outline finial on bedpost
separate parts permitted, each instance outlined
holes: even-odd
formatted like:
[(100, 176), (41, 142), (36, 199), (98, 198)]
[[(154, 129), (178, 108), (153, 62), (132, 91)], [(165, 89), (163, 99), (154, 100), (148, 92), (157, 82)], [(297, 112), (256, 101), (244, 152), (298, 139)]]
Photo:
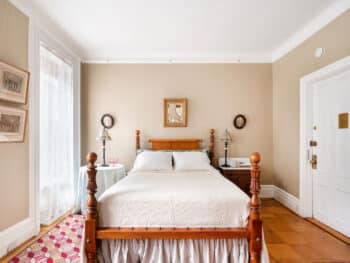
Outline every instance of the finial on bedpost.
[(87, 257), (87, 263), (97, 263), (96, 240), (96, 231), (98, 218), (97, 203), (96, 199), (95, 194), (97, 190), (96, 177), (96, 172), (97, 174), (95, 163), (97, 159), (97, 154), (92, 152), (86, 156), (87, 161), (87, 165), (88, 183), (87, 187), (88, 195), (86, 215), (85, 224), (85, 249)]
[(250, 157), (251, 167), (252, 165), (251, 172), (251, 178), (250, 191), (252, 195), (250, 203), (250, 211), (248, 223), (248, 227), (250, 234), (249, 243), (250, 259), (250, 263), (261, 263), (262, 238), (262, 222), (260, 217), (261, 201), (259, 197), (260, 189), (260, 168), (259, 163), (261, 159), (259, 152), (253, 152)]
[(215, 131), (214, 129), (210, 129), (210, 136), (209, 151), (209, 155), (211, 163), (214, 167), (215, 164), (215, 137), (214, 133), (215, 135)]
[(136, 133), (136, 150), (139, 150), (140, 148), (140, 130), (136, 130), (135, 135)]

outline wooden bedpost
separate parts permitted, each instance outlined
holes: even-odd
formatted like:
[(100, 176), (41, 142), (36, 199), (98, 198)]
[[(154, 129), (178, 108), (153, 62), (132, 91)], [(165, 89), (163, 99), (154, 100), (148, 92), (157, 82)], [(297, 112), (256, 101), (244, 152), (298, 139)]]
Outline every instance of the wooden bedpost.
[(139, 150), (140, 148), (140, 130), (136, 130), (136, 150)]
[(97, 201), (95, 195), (97, 190), (96, 177), (96, 168), (95, 163), (97, 159), (97, 154), (92, 152), (87, 155), (87, 162), (88, 186), (87, 184), (88, 195), (86, 215), (85, 224), (85, 249), (88, 263), (97, 263), (97, 254), (96, 233), (96, 229), (98, 224), (98, 220)]
[(250, 259), (250, 263), (261, 263), (262, 238), (262, 222), (260, 217), (261, 201), (259, 197), (260, 189), (260, 168), (259, 163), (261, 158), (259, 153), (256, 152), (251, 154), (250, 161), (252, 166), (251, 173), (251, 178), (250, 191), (252, 195), (250, 203), (250, 211), (248, 223), (248, 229), (250, 233), (249, 242)]
[(215, 133), (214, 129), (210, 129), (210, 136), (209, 151), (209, 155), (211, 163), (211, 165), (215, 166), (215, 137), (214, 133)]

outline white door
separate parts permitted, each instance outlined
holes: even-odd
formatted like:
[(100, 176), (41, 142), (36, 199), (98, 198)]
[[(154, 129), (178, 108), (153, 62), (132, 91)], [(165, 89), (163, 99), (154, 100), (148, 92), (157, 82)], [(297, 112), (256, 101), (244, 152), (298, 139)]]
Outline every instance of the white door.
[(317, 156), (317, 167), (312, 170), (313, 188), (313, 217), (347, 236), (350, 236), (350, 128), (339, 128), (339, 114), (344, 113), (350, 114), (350, 70), (337, 74), (318, 82), (313, 85), (313, 139), (318, 145), (312, 147), (312, 154)]

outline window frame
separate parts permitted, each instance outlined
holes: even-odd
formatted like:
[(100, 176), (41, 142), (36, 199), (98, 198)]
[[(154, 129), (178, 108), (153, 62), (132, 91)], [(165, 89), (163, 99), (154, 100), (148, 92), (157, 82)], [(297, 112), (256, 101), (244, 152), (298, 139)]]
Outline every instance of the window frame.
[(51, 35), (39, 27), (34, 23), (30, 23), (29, 30), (29, 67), (31, 74), (29, 93), (29, 161), (30, 169), (29, 174), (30, 178), (29, 182), (30, 194), (29, 193), (30, 216), (34, 221), (37, 234), (40, 230), (40, 186), (39, 182), (40, 178), (40, 47), (43, 45), (52, 52), (66, 62), (72, 66), (73, 72), (73, 149), (74, 183), (74, 187), (76, 187), (81, 158), (81, 139), (80, 132), (81, 128), (80, 117), (80, 110), (81, 106), (80, 101), (80, 89), (81, 59), (77, 55)]

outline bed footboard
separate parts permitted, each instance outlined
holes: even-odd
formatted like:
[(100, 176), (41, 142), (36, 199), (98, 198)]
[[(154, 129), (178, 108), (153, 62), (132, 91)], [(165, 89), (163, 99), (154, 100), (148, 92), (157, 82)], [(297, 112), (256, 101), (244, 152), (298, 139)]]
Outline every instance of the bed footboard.
[(87, 259), (88, 263), (97, 263), (97, 240), (104, 239), (220, 239), (247, 238), (249, 242), (250, 263), (261, 263), (262, 239), (262, 223), (260, 215), (261, 202), (259, 198), (260, 188), (260, 166), (259, 168), (260, 157), (259, 153), (253, 153), (250, 158), (252, 166), (251, 173), (251, 183), (250, 188), (252, 195), (250, 202), (250, 210), (247, 228), (98, 228), (98, 212), (97, 201), (95, 195), (97, 189), (96, 180), (96, 168), (95, 163), (98, 156), (94, 153), (89, 153), (87, 156), (88, 167), (87, 171), (88, 175), (88, 197), (85, 224), (85, 236), (84, 240)]

